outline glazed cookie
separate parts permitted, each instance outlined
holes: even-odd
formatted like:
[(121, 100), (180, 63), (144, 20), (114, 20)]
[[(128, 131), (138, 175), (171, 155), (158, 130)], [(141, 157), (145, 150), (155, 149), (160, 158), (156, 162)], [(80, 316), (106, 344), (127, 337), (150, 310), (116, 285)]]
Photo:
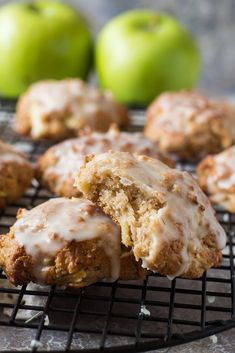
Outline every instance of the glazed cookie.
[(10, 282), (17, 286), (31, 282), (43, 284), (54, 284), (75, 287), (83, 287), (95, 282), (104, 278), (115, 280), (119, 278), (126, 279), (134, 279), (143, 278), (146, 273), (135, 260), (133, 254), (126, 249), (122, 250), (120, 238), (120, 229), (115, 223), (90, 201), (83, 199), (54, 198), (30, 210), (19, 210), (18, 219), (11, 229), (9, 234), (0, 236), (0, 265), (4, 270)]
[(201, 161), (197, 168), (197, 174), (199, 183), (203, 190), (210, 195), (211, 201), (221, 205), (227, 210), (235, 214), (235, 146), (232, 146), (221, 153), (213, 156), (211, 154)]
[(39, 181), (46, 189), (59, 196), (73, 197), (80, 196), (78, 190), (73, 186), (74, 182), (74, 175), (79, 169), (86, 155), (107, 152), (112, 149), (116, 150), (134, 152), (138, 154), (145, 154), (161, 160), (170, 166), (174, 166), (173, 161), (166, 155), (160, 152), (157, 146), (146, 138), (140, 133), (131, 133), (121, 132), (113, 125), (107, 133), (89, 132), (79, 138), (67, 140), (48, 149), (43, 156), (40, 157), (38, 161), (36, 174)]
[(13, 202), (20, 198), (26, 189), (30, 186), (33, 175), (33, 171), (31, 165), (27, 160), (24, 154), (19, 152), (7, 143), (0, 141), (0, 209), (4, 208), (8, 204)]
[(145, 133), (147, 137), (158, 144), (160, 149), (165, 152), (172, 152), (176, 154), (181, 158), (188, 159), (197, 159), (202, 157), (209, 153), (216, 153), (221, 151), (232, 144), (235, 140), (235, 111), (228, 104), (210, 101), (201, 95), (195, 92), (184, 92), (172, 93), (168, 92), (161, 95), (151, 104), (147, 111), (146, 120)]
[(126, 109), (115, 101), (108, 92), (103, 93), (95, 88), (78, 79), (68, 79), (59, 81), (53, 80), (43, 81), (33, 84), (21, 97), (17, 105), (15, 130), (20, 134), (30, 136), (34, 139), (49, 138), (47, 139), (60, 140), (69, 137), (77, 136), (84, 127), (89, 126), (94, 130), (103, 131), (107, 131), (111, 123), (115, 123), (120, 126), (127, 124), (128, 120), (128, 113)]
[(200, 277), (206, 269), (219, 264), (221, 260), (221, 249), (225, 247), (226, 237), (225, 232), (218, 222), (208, 199), (201, 190), (196, 181), (190, 174), (169, 167), (157, 160), (146, 156), (139, 156), (124, 152), (111, 152), (93, 156), (88, 156), (84, 165), (80, 168), (76, 180), (76, 186), (89, 199), (96, 203), (122, 227), (122, 242), (127, 246), (132, 246), (136, 260), (142, 260), (143, 267), (170, 277), (180, 276), (189, 278)]

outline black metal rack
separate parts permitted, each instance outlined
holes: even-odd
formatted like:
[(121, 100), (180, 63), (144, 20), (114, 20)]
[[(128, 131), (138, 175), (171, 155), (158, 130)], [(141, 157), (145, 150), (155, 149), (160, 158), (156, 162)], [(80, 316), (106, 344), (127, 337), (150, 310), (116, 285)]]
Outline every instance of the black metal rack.
[[(68, 290), (55, 287), (41, 287), (33, 285), (16, 288), (9, 285), (2, 272), (0, 276), (0, 330), (8, 342), (7, 348), (1, 346), (2, 339), (0, 339), (0, 351), (16, 349), (12, 342), (19, 342), (17, 349), (23, 351), (46, 351), (54, 352), (59, 351), (90, 352), (137, 352), (151, 350), (175, 345), (212, 335), (235, 326), (235, 283), (234, 274), (235, 216), (216, 207), (218, 218), (226, 230), (228, 238), (227, 248), (225, 249), (223, 262), (219, 268), (208, 270), (201, 279), (191, 280), (178, 278), (172, 281), (157, 274), (153, 274), (143, 281), (134, 281), (128, 282), (118, 281), (114, 283), (101, 282), (80, 290)], [(12, 117), (14, 110), (14, 102), (1, 100), (0, 105), (0, 137), (28, 153), (32, 162), (50, 145), (46, 142), (34, 142), (29, 139), (23, 139), (13, 133), (11, 126)], [(39, 187), (35, 180), (32, 186), (19, 201), (0, 213), (0, 233), (6, 233), (15, 220), (16, 211), (20, 207), (30, 208), (48, 199), (50, 195)], [(194, 166), (182, 163), (178, 167), (194, 172)], [(138, 129), (138, 125), (131, 128)]]

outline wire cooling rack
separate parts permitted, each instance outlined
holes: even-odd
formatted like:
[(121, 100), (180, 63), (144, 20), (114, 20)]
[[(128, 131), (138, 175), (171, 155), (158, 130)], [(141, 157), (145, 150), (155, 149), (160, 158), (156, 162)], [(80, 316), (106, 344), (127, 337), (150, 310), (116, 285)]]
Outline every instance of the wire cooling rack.
[[(235, 285), (234, 274), (235, 216), (217, 208), (217, 216), (227, 232), (228, 242), (224, 254), (223, 262), (219, 268), (208, 270), (201, 279), (191, 280), (178, 278), (172, 281), (157, 274), (150, 275), (146, 280), (126, 282), (118, 281), (114, 283), (100, 282), (86, 288), (78, 290), (68, 290), (54, 286), (50, 287), (40, 287), (36, 285), (30, 285), (15, 288), (8, 283), (3, 273), (0, 274), (0, 351), (41, 351), (59, 352), (63, 351), (84, 352), (135, 352), (151, 350), (175, 345), (212, 335), (235, 326), (235, 312), (234, 295)], [(50, 145), (45, 142), (34, 142), (28, 139), (23, 139), (13, 133), (11, 123), (14, 110), (14, 102), (6, 101), (0, 101), (0, 138), (6, 140), (20, 149), (27, 152), (32, 162)], [(48, 199), (51, 196), (34, 181), (32, 186), (19, 201), (9, 207), (0, 214), (0, 234), (6, 233), (15, 220), (16, 211), (20, 207), (31, 208)], [(138, 130), (141, 122), (138, 118), (142, 115), (136, 113), (132, 130)], [(179, 163), (180, 168), (193, 172), (195, 166), (183, 163)]]

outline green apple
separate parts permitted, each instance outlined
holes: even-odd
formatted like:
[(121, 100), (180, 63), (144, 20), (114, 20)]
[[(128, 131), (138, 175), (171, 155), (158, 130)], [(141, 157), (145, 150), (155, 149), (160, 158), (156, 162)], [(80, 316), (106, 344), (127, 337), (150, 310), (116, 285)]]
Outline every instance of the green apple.
[(80, 15), (68, 5), (55, 1), (38, 0), (31, 3), (12, 3), (4, 5), (0, 7), (0, 94), (9, 97), (16, 97), (26, 89), (31, 83), (41, 79), (45, 79), (49, 78), (60, 79), (67, 77), (80, 77), (84, 79), (87, 77), (91, 63), (92, 42), (90, 34), (86, 24)]
[(175, 19), (163, 13), (146, 10), (136, 10), (123, 13), (110, 21), (102, 30), (97, 40), (96, 47), (96, 66), (99, 82), (102, 88), (111, 90), (115, 98), (122, 103), (131, 104), (144, 105), (148, 103), (157, 95), (163, 91), (169, 90), (190, 89), (195, 85), (199, 76), (200, 68), (200, 56), (194, 40), (187, 30), (182, 27)]

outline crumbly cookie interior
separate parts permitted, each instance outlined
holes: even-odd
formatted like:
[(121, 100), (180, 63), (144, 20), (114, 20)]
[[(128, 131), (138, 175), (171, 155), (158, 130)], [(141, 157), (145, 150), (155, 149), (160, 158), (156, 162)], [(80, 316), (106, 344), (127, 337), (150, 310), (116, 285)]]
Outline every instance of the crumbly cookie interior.
[[(165, 206), (159, 199), (159, 197), (151, 192), (148, 194), (135, 184), (127, 185), (122, 185), (127, 181), (117, 176), (109, 176), (106, 174), (104, 180), (101, 176), (97, 177), (95, 183), (92, 185), (81, 184), (81, 189), (108, 214), (121, 226), (122, 238), (123, 245), (133, 247), (136, 260), (143, 259), (151, 259), (151, 263), (148, 263), (152, 268), (168, 275), (173, 274), (179, 271), (182, 265), (183, 260), (181, 255), (181, 251), (183, 247), (183, 242), (177, 241), (173, 241), (168, 244), (159, 242), (159, 248), (156, 252), (156, 239), (155, 235), (151, 236), (153, 229), (153, 223), (159, 210)], [(170, 254), (172, 261), (167, 261), (167, 251)], [(143, 267), (148, 267), (144, 260)], [(152, 248), (154, 248), (152, 253)]]
[(89, 199), (96, 203), (122, 227), (122, 241), (125, 246), (132, 247), (136, 260), (141, 259), (143, 267), (169, 276), (200, 277), (205, 269), (218, 264), (221, 259), (221, 250), (225, 244), (225, 233), (217, 221), (209, 201), (199, 188), (197, 183), (189, 174), (172, 169), (158, 161), (145, 156), (136, 156), (126, 153), (109, 151), (111, 152), (96, 156), (88, 156), (83, 167), (79, 171), (75, 183), (79, 190)]

